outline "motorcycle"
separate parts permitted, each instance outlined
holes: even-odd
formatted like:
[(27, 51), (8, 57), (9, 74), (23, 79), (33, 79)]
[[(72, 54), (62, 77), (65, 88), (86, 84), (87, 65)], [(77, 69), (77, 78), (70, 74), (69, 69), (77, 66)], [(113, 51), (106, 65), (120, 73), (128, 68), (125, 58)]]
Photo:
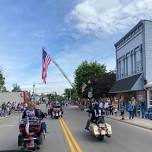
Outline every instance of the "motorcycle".
[(104, 138), (105, 136), (110, 137), (111, 137), (112, 133), (112, 129), (110, 124), (104, 122), (104, 118), (102, 115), (97, 122), (91, 122), (89, 128), (89, 132), (95, 136), (96, 137), (102, 140), (104, 140)]
[(53, 118), (58, 119), (60, 117), (62, 117), (62, 112), (61, 108), (53, 108), (52, 115)]
[(43, 130), (42, 129), (42, 125), (41, 120), (35, 117), (33, 118), (27, 118), (29, 117), (25, 118), (27, 119), (21, 120), (19, 127), (19, 130), (20, 132), (18, 136), (18, 146), (21, 147), (21, 150), (32, 150), (34, 151), (39, 149), (40, 148), (39, 146), (43, 144), (45, 138), (45, 134)]

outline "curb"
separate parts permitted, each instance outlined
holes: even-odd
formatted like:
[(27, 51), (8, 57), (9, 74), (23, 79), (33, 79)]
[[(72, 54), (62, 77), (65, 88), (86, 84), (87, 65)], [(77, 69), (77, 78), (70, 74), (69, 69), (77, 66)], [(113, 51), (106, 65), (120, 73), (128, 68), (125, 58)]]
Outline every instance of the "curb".
[(5, 117), (0, 117), (0, 121), (3, 120), (10, 118), (11, 118), (11, 116), (7, 116)]
[(152, 128), (147, 127), (139, 124), (135, 124), (130, 122), (124, 121), (126, 120), (121, 120), (114, 118), (106, 116), (106, 118), (107, 118), (118, 121), (123, 123), (130, 124), (130, 125), (142, 128), (149, 130), (151, 130), (152, 132)]
[(3, 120), (11, 118), (17, 115), (15, 112), (14, 114), (12, 114), (9, 116), (4, 117), (0, 117), (0, 120)]

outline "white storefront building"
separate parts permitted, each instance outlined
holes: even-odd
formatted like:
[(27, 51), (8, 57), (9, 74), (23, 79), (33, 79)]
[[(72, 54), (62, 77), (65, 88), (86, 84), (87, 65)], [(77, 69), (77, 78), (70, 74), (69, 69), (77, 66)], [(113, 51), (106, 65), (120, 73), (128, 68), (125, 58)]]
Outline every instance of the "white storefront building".
[(110, 91), (111, 93), (115, 93), (118, 95), (124, 96), (124, 98), (128, 99), (132, 97), (133, 96), (137, 98), (137, 100), (146, 100), (148, 105), (148, 107), (152, 106), (152, 84), (151, 87), (152, 81), (152, 21), (144, 20), (142, 20), (134, 27), (123, 37), (115, 44), (116, 52), (116, 61), (117, 75), (116, 73), (117, 80), (115, 84), (111, 89)]

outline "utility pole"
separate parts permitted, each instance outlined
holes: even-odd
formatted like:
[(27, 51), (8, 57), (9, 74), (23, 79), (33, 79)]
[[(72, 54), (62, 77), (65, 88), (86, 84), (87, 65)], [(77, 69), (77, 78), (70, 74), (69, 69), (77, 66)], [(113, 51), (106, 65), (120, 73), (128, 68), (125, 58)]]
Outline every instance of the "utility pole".
[(70, 91), (70, 103), (71, 101), (71, 88), (69, 89)]
[(35, 102), (35, 84), (33, 82), (33, 102)]

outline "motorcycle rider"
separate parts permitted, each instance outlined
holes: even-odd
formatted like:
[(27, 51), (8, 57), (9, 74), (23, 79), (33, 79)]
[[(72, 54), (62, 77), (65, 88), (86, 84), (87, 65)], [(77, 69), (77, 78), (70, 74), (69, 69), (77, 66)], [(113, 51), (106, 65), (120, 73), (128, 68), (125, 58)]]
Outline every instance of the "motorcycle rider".
[(94, 106), (94, 108), (93, 106), (91, 110), (90, 108), (87, 112), (89, 112), (91, 115), (91, 119), (88, 119), (85, 129), (88, 130), (89, 130), (89, 127), (91, 122), (96, 123), (97, 123), (97, 122), (102, 115), (103, 119), (104, 122), (104, 116), (103, 118), (104, 113), (103, 109), (100, 108), (98, 103), (96, 102)]
[(51, 119), (53, 117), (52, 113), (53, 109), (53, 103), (51, 101), (48, 105), (48, 114), (51, 115)]
[[(37, 106), (33, 103), (31, 102), (30, 102), (27, 107), (24, 111), (22, 115), (22, 119), (25, 119), (27, 117), (31, 118), (29, 117), (36, 117), (42, 120), (44, 118), (45, 118), (46, 115), (39, 109), (35, 107)], [(48, 133), (47, 132), (47, 127), (45, 122), (42, 122), (41, 125), (42, 132)]]
[[(61, 114), (61, 118), (63, 114), (63, 109), (59, 102), (55, 102), (53, 106), (53, 108), (60, 108)], [(52, 110), (53, 112), (53, 109)]]

